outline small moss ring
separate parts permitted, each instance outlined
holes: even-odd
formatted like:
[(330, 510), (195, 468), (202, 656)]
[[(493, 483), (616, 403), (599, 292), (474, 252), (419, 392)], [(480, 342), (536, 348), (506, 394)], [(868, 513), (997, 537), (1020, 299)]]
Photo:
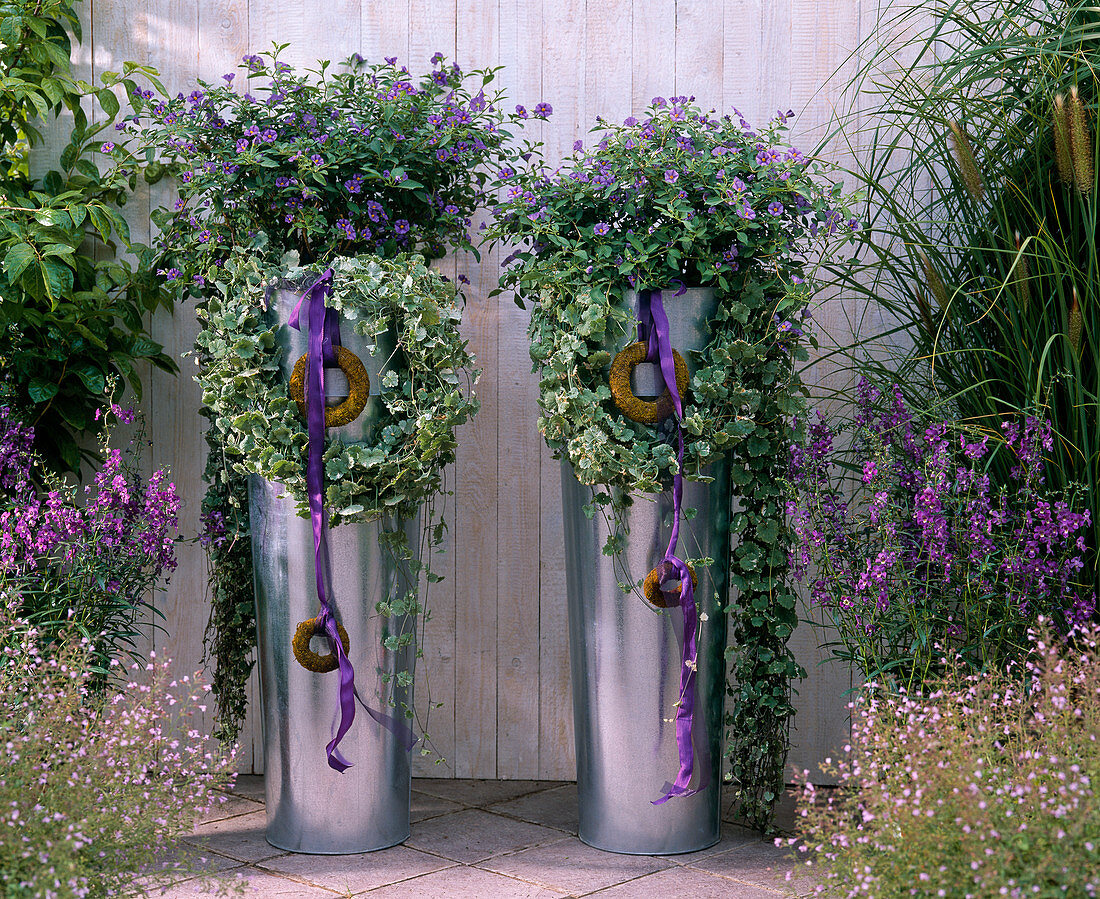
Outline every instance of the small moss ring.
[[(325, 408), (325, 428), (333, 428), (343, 426), (355, 420), (362, 412), (366, 405), (369, 395), (370, 381), (369, 376), (360, 359), (351, 350), (338, 345), (335, 349), (337, 368), (345, 374), (349, 387), (349, 395), (344, 401), (333, 407)], [(303, 420), (308, 416), (305, 399), (305, 383), (308, 354), (303, 354), (296, 362), (289, 382), (290, 396), (297, 404)]]
[[(645, 342), (638, 341), (628, 346), (616, 354), (610, 369), (609, 382), (613, 399), (620, 412), (633, 421), (644, 424), (657, 424), (673, 414), (674, 408), (671, 394), (667, 387), (662, 395), (654, 401), (640, 399), (633, 394), (630, 381), (631, 375), (635, 367), (646, 360), (648, 350)], [(673, 349), (673, 355), (677, 388), (681, 398), (685, 398), (689, 383), (688, 369), (683, 357)]]
[[(643, 595), (648, 602), (659, 608), (679, 607), (682, 590), (682, 586), (675, 590), (661, 590), (661, 584), (676, 574), (677, 570), (673, 563), (668, 561), (663, 561), (650, 571), (643, 584)], [(693, 589), (698, 586), (698, 580), (693, 566), (688, 563)]]
[[(310, 641), (314, 635), (327, 635), (325, 630), (321, 627), (319, 618), (311, 618), (298, 624), (292, 643), (294, 657), (302, 667), (309, 671), (317, 673), (325, 673), (338, 669), (338, 658), (334, 651), (322, 656), (310, 649)], [(337, 623), (337, 631), (346, 656), (350, 652), (350, 641), (346, 630), (342, 624)]]

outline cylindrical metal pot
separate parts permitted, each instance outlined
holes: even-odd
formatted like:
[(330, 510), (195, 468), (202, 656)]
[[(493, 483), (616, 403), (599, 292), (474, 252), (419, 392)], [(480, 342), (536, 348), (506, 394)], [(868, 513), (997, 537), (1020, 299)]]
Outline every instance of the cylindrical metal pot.
[[(639, 594), (622, 592), (618, 584), (638, 582), (664, 557), (674, 518), (672, 492), (637, 495), (619, 522), (599, 513), (589, 519), (583, 507), (592, 502), (591, 488), (579, 484), (567, 462), (563, 464), (562, 484), (567, 566), (571, 666), (579, 795), (579, 838), (600, 849), (631, 854), (670, 854), (697, 851), (720, 839), (721, 762), (725, 688), (726, 619), (720, 608), (728, 590), (729, 488), (728, 469), (724, 463), (710, 467), (711, 482), (684, 481), (683, 507), (698, 511), (692, 519), (682, 517), (677, 555), (681, 558), (713, 558), (713, 565), (696, 569), (698, 584), (695, 594), (700, 614), (693, 736), (696, 794), (653, 805), (680, 770), (675, 718), (680, 685), (683, 615), (679, 608), (659, 609), (649, 605)], [(703, 347), (708, 339), (706, 324), (716, 302), (711, 291), (691, 291), (680, 297), (664, 294), (674, 348), (682, 353)], [(636, 370), (633, 389), (638, 396), (654, 396), (665, 388), (654, 365), (648, 389)], [(623, 542), (623, 551), (611, 558), (601, 551), (613, 529)], [(615, 352), (631, 339), (629, 335), (608, 350)]]
[[(304, 669), (293, 656), (292, 639), (298, 624), (318, 614), (311, 519), (297, 516), (294, 501), (281, 484), (253, 476), (249, 488), (264, 740), (267, 841), (278, 848), (304, 853), (343, 854), (382, 849), (402, 842), (410, 835), (411, 761), (402, 737), (383, 727), (358, 706), (353, 726), (339, 746), (352, 766), (341, 774), (327, 766), (326, 749), (338, 718), (338, 672), (316, 673)], [(412, 705), (412, 688), (398, 686), (396, 674), (413, 671), (415, 648), (412, 643), (396, 652), (383, 649), (386, 636), (416, 632), (412, 616), (387, 617), (375, 610), (380, 600), (402, 594), (415, 583), (407, 567), (379, 545), (380, 522), (345, 524), (328, 530), (331, 580), (329, 595), (337, 621), (347, 630), (357, 692), (371, 708), (404, 721), (404, 710)], [(371, 399), (359, 419), (335, 431), (346, 442), (368, 439), (376, 422), (380, 371), (392, 354), (392, 344), (371, 355), (368, 344), (343, 323), (341, 342), (361, 358), (371, 377)], [(282, 350), (284, 374), (288, 379), (295, 361), (305, 350), (307, 319), (303, 314), (301, 334), (285, 325), (306, 283), (275, 291), (269, 312)], [(346, 397), (346, 381), (326, 370), (329, 402)], [(419, 521), (400, 522), (414, 551), (419, 543)], [(331, 651), (324, 637), (313, 637), (312, 648), (322, 655)]]

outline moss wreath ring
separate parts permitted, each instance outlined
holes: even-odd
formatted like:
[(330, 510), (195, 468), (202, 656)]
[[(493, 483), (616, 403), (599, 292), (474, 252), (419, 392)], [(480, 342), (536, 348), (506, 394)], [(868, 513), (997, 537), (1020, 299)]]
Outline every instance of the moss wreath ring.
[[(635, 367), (646, 360), (648, 351), (646, 342), (638, 341), (621, 350), (615, 357), (610, 368), (609, 381), (612, 397), (617, 407), (624, 416), (638, 423), (654, 425), (673, 415), (674, 408), (671, 394), (667, 387), (662, 395), (654, 401), (640, 399), (633, 394), (630, 382), (631, 375)], [(685, 361), (677, 351), (673, 349), (673, 354), (677, 387), (681, 398), (685, 398), (689, 383), (689, 376)]]
[[(342, 426), (352, 422), (361, 414), (368, 400), (370, 383), (369, 376), (360, 359), (350, 350), (342, 346), (336, 346), (335, 353), (337, 367), (347, 377), (349, 388), (349, 395), (344, 401), (333, 407), (325, 408), (325, 428), (333, 428)], [(290, 396), (297, 404), (303, 420), (308, 416), (305, 399), (305, 382), (308, 354), (304, 354), (296, 361), (289, 383)]]
[[(650, 571), (643, 584), (643, 596), (651, 604), (659, 608), (670, 608), (679, 606), (682, 591), (682, 587), (675, 590), (661, 590), (661, 584), (676, 573), (676, 567), (669, 561), (663, 561)], [(694, 567), (688, 563), (693, 589), (698, 586), (698, 582)]]
[[(334, 651), (321, 655), (310, 649), (310, 642), (313, 636), (326, 634), (320, 623), (320, 618), (312, 618), (299, 623), (292, 641), (293, 655), (302, 667), (309, 671), (317, 673), (326, 673), (338, 669), (338, 658)], [(337, 630), (346, 656), (350, 653), (350, 641), (346, 630), (342, 624), (337, 623)]]

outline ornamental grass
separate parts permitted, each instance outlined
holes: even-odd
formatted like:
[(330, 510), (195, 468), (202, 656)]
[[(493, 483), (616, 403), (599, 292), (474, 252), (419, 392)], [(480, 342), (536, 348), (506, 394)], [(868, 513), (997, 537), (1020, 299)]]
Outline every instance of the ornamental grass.
[(868, 689), (852, 707), (853, 735), (839, 759), (824, 766), (825, 780), (840, 785), (833, 791), (814, 787), (807, 770), (798, 809), (804, 838), (779, 842), (798, 846), (819, 885), (816, 892), (849, 897), (945, 897), (967, 899), (1014, 897), (1093, 897), (1100, 891), (1100, 692), (1100, 631), (1094, 626), (1066, 640), (1044, 631), (1032, 632), (1032, 652), (1023, 664), (1010, 672), (969, 673), (967, 666), (951, 666), (943, 680), (924, 696)]
[[(834, 351), (882, 387), (897, 381), (912, 404), (996, 434), (1004, 420), (1034, 409), (1053, 426), (1053, 446), (1045, 478), (1052, 489), (1084, 485), (1093, 513), (1086, 540), (1093, 550), (1085, 560), (1088, 580), (1100, 587), (1100, 506), (1100, 421), (1100, 245), (1095, 238), (1100, 207), (1096, 199), (1097, 109), (1100, 96), (1100, 9), (1082, 0), (958, 0), (932, 9), (928, 4), (891, 4), (857, 56), (862, 60), (851, 83), (852, 109), (833, 135), (862, 148), (850, 173), (866, 196), (866, 240), (861, 264), (826, 259), (833, 287), (850, 302), (864, 300), (873, 335), (865, 347), (839, 347)], [(992, 463), (988, 473), (997, 486), (1011, 486), (1011, 464), (1003, 455)]]

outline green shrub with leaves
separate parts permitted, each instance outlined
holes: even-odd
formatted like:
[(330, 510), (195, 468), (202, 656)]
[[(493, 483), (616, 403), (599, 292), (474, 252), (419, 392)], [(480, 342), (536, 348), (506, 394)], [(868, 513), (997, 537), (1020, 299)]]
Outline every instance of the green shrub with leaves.
[[(914, 407), (934, 407), (998, 440), (1003, 422), (1034, 410), (1053, 424), (1054, 444), (1046, 474), (1047, 486), (1062, 494), (1080, 484), (1092, 500), (1087, 577), (1100, 586), (1100, 443), (1097, 439), (1100, 407), (1100, 250), (1096, 237), (1100, 210), (1096, 126), (1100, 88), (1100, 13), (1093, 4), (1074, 0), (956, 0), (933, 12), (920, 4), (890, 10), (866, 44), (865, 62), (850, 86), (864, 98), (841, 126), (847, 140), (867, 148), (853, 173), (867, 198), (868, 238), (861, 265), (832, 268), (833, 283), (848, 296), (864, 298), (873, 314), (889, 326), (865, 359), (858, 348), (854, 363), (883, 389), (898, 382)], [(1011, 453), (996, 453), (988, 468), (997, 487), (1011, 488)]]
[[(39, 452), (55, 470), (76, 470), (82, 457), (78, 436), (92, 425), (94, 412), (106, 406), (105, 385), (111, 376), (129, 383), (140, 397), (140, 369), (146, 363), (171, 372), (176, 365), (146, 333), (145, 314), (169, 302), (152, 271), (153, 252), (131, 241), (128, 226), (119, 209), (136, 185), (137, 169), (135, 165), (99, 167), (96, 153), (111, 146), (105, 136), (120, 108), (113, 87), (136, 90), (135, 74), (157, 83), (154, 70), (126, 62), (121, 73), (104, 72), (100, 88), (73, 77), (70, 65), (72, 38), (81, 39), (75, 0), (16, 0), (0, 3), (0, 369), (0, 396), (36, 426)], [(41, 148), (52, 117), (69, 128), (68, 141), (57, 160), (43, 161)], [(130, 261), (115, 255), (120, 247), (132, 254)], [(93, 121), (86, 110), (89, 101), (96, 110)]]

